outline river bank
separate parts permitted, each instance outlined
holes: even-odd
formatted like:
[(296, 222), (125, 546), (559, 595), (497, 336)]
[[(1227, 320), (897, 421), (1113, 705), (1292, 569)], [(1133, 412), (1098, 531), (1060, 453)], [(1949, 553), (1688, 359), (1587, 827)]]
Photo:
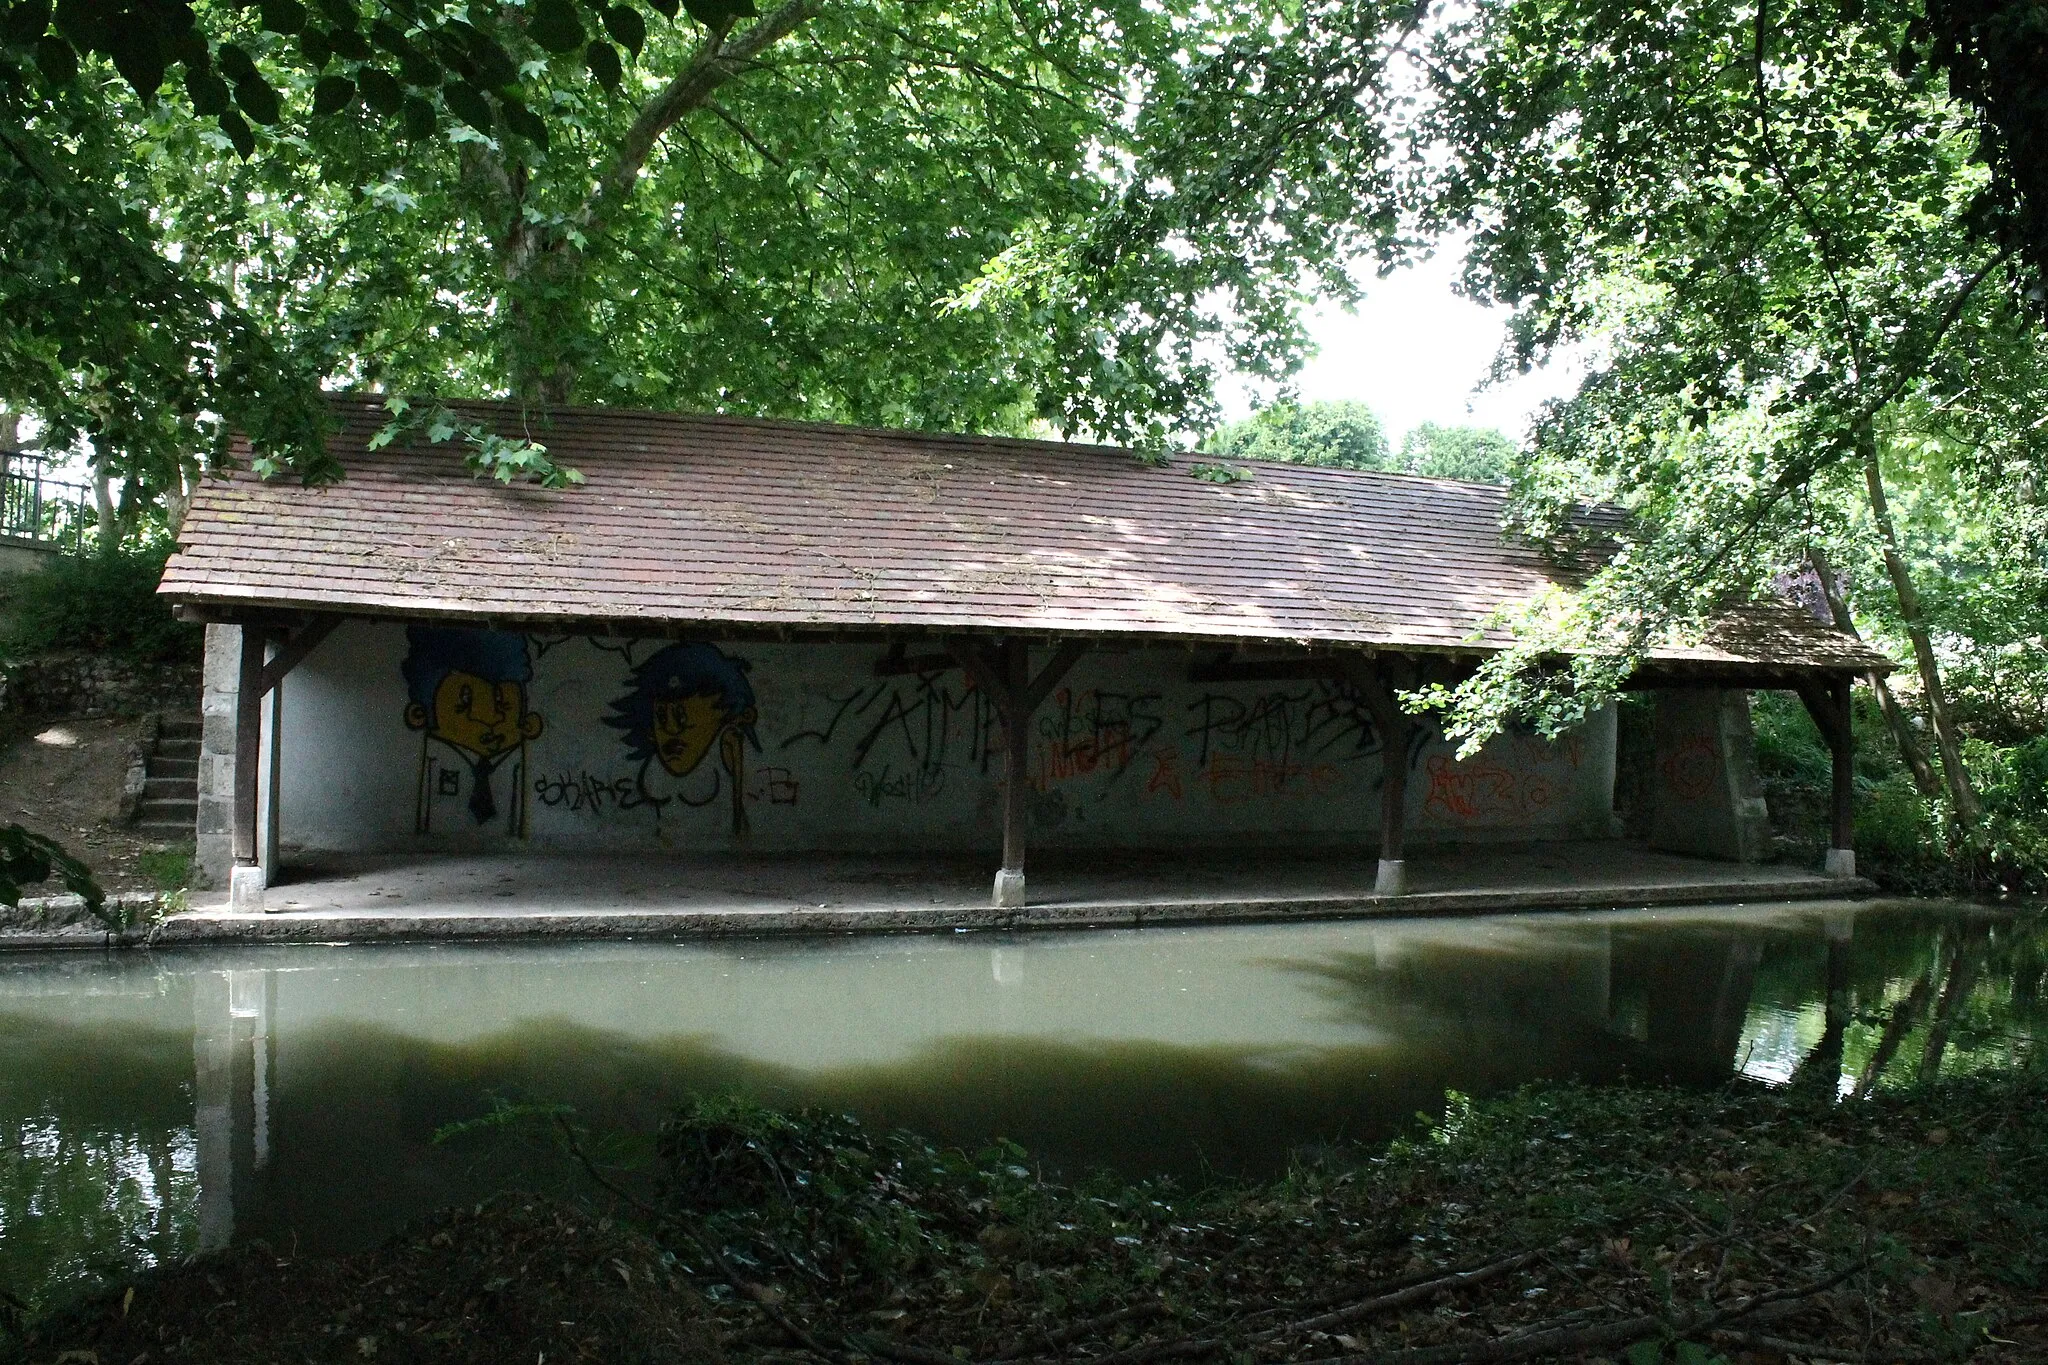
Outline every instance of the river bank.
[[(558, 1133), (567, 1162), (585, 1167), (592, 1205), (665, 1250), (679, 1287), (661, 1290), (673, 1332), (701, 1319), (718, 1341), (689, 1358), (887, 1360), (907, 1365), (1052, 1359), (1118, 1365), (1175, 1359), (1437, 1362), (1560, 1359), (2039, 1361), (2048, 1346), (2048, 1074), (2034, 1066), (1836, 1103), (1830, 1086), (1735, 1084), (1712, 1091), (1544, 1086), (1481, 1104), (1453, 1099), (1444, 1118), (1386, 1146), (1324, 1147), (1273, 1180), (1192, 1185), (1098, 1177), (1068, 1185), (1045, 1178), (1022, 1149), (1004, 1144), (969, 1154), (823, 1113), (782, 1114), (727, 1099), (698, 1105), (663, 1128), (650, 1164), (634, 1168), (550, 1114), (507, 1117)], [(110, 1291), (35, 1330), (17, 1360), (235, 1359), (240, 1320), (274, 1296), (229, 1291), (204, 1260), (165, 1273), (182, 1294)], [(291, 1349), (315, 1360), (362, 1358), (361, 1338), (386, 1359), (497, 1360), (448, 1340), (414, 1342), (424, 1323), (378, 1314), (394, 1263), (412, 1263), (422, 1239), (498, 1236), (489, 1219), (431, 1224), (352, 1262), (361, 1306), (347, 1327)], [(296, 1299), (302, 1277), (333, 1285), (332, 1263), (272, 1256), (277, 1299)], [(623, 1306), (594, 1359), (654, 1359)], [(624, 1306), (654, 1282), (622, 1254), (604, 1289)]]

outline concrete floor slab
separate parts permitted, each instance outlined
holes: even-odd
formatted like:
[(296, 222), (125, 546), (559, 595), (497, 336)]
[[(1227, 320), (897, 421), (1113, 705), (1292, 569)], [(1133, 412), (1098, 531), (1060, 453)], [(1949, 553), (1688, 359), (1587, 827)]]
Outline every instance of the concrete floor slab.
[(1030, 905), (1019, 911), (989, 905), (991, 863), (975, 858), (829, 855), (553, 856), (328, 855), (303, 859), (266, 893), (270, 914), (234, 914), (222, 903), (205, 904), (160, 926), (156, 942), (395, 940), (518, 937), (630, 937), (1078, 927), (1775, 901), (1858, 896), (1874, 890), (1870, 884), (1780, 865), (1739, 865), (1653, 852), (1611, 841), (1444, 850), (1410, 857), (1407, 895), (1374, 894), (1375, 859), (1333, 854), (1047, 854), (1030, 866)]

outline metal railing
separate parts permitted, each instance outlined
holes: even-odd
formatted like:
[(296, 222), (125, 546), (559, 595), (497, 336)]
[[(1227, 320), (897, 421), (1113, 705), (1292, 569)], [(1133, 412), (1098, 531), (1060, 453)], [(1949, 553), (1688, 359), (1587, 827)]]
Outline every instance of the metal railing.
[(0, 449), (0, 535), (21, 537), (49, 544), (63, 551), (80, 554), (97, 534), (98, 520), (93, 490), (87, 485), (47, 477), (47, 458), (26, 452)]

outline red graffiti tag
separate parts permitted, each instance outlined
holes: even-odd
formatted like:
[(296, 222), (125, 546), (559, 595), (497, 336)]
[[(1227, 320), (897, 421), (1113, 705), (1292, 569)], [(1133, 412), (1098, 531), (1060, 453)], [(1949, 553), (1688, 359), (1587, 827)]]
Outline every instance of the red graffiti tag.
[(1660, 766), (1664, 782), (1669, 791), (1681, 801), (1692, 802), (1704, 799), (1712, 792), (1719, 774), (1720, 764), (1715, 745), (1707, 736), (1695, 735), (1680, 740)]

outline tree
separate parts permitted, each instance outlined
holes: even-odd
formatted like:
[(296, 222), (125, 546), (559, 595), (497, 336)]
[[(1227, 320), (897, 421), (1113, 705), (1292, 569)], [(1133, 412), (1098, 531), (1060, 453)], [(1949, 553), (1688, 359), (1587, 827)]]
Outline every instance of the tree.
[(1506, 482), (1517, 453), (1515, 443), (1498, 429), (1467, 426), (1446, 426), (1426, 421), (1405, 434), (1398, 457), (1399, 467), (1417, 473), (1438, 477), (1487, 482)]
[[(2039, 394), (2042, 335), (2020, 311), (2011, 251), (1976, 231), (1982, 169), (1972, 165), (1971, 111), (1893, 60), (1909, 11), (1874, 5), (1852, 16), (1805, 7), (1730, 9), (1701, 1), (1651, 15), (1622, 4), (1500, 0), (1438, 36), (1435, 103), (1423, 134), (1449, 150), (1418, 182), (1428, 221), (1475, 232), (1466, 285), (1477, 297), (1513, 307), (1512, 356), (1527, 363), (1568, 340), (1596, 339), (1606, 356), (1578, 393), (1546, 414), (1518, 481), (1523, 529), (1552, 538), (1568, 531), (1570, 508), (1593, 496), (1631, 511), (1618, 554), (1571, 606), (1553, 605), (1525, 642), (1457, 694), (1460, 728), (1477, 735), (1513, 710), (1532, 710), (1558, 725), (1609, 692), (1652, 642), (1768, 585), (1845, 507), (1860, 504), (1918, 674), (1952, 811), (1969, 828), (1978, 812), (1922, 599), (1890, 505), (1887, 446), (1914, 405), (1973, 424), (1983, 480), (2011, 480), (2043, 455), (2017, 394)], [(1583, 651), (1565, 673), (1532, 667), (1565, 644)]]
[(1221, 428), (1202, 446), (1206, 451), (1231, 458), (1269, 460), (1308, 465), (1373, 470), (1389, 468), (1389, 446), (1377, 417), (1366, 404), (1355, 402), (1318, 402), (1305, 405), (1275, 404), (1244, 420)]
[(140, 57), (114, 36), (16, 0), (1, 51), (21, 80), (0, 112), (12, 211), (0, 287), (19, 326), (0, 336), (0, 388), (31, 400), (59, 438), (84, 433), (130, 476), (175, 499), (195, 451), (217, 451), (231, 426), (249, 433), (267, 467), (332, 477), (320, 454), (320, 384), (685, 407), (1010, 431), (1044, 417), (1073, 432), (1152, 442), (1207, 424), (1217, 356), (1279, 376), (1300, 358), (1299, 304), (1358, 237), (1297, 234), (1302, 193), (1326, 199), (1389, 184), (1380, 142), (1361, 136), (1339, 158), (1267, 130), (1259, 176), (1164, 164), (1199, 123), (1257, 122), (1298, 103), (1370, 105), (1405, 12), (1364, 4), (1309, 7), (1311, 16), (1342, 15), (1353, 51), (1326, 82), (1295, 88), (1288, 11), (1254, 0), (1228, 5), (969, 1), (942, 7), (795, 0), (766, 12), (694, 5), (671, 21), (612, 3), (441, 7), (384, 0), (241, 8), (82, 1), (70, 15), (151, 14), (170, 37)]
[(1491, 482), (1504, 482), (1517, 453), (1513, 442), (1497, 429), (1423, 423), (1406, 434), (1398, 452), (1391, 451), (1380, 422), (1367, 404), (1353, 401), (1321, 401), (1304, 404), (1282, 403), (1266, 407), (1247, 419), (1221, 427), (1202, 444), (1203, 451), (1235, 459), (1268, 460), (1318, 466), (1407, 472), (1434, 477)]

